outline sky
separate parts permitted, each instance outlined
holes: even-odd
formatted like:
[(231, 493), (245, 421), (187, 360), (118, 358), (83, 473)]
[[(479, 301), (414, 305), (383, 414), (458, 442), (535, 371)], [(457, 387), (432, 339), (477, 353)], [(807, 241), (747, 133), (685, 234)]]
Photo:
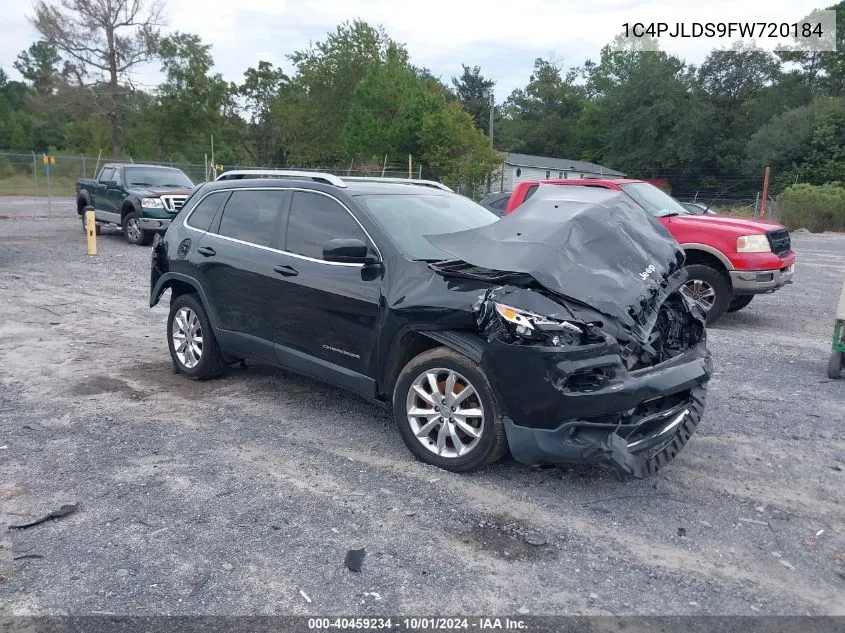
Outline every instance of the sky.
[[(482, 73), (496, 81), (495, 93), (497, 102), (503, 101), (513, 89), (522, 87), (528, 82), (536, 57), (553, 58), (565, 67), (579, 66), (587, 59), (597, 60), (602, 46), (623, 30), (623, 24), (662, 22), (672, 25), (677, 22), (796, 22), (816, 8), (823, 8), (834, 0), (818, 4), (804, 0), (708, 0), (650, 0), (591, 0), (587, 2), (563, 2), (559, 0), (533, 0), (527, 3), (511, 0), (430, 0), (402, 3), (396, 0), (165, 0), (166, 31), (193, 32), (211, 45), (217, 71), (230, 81), (241, 81), (244, 70), (265, 59), (292, 71), (285, 55), (321, 40), (341, 22), (358, 18), (374, 25), (382, 25), (392, 38), (406, 45), (413, 64), (428, 68), (448, 84), (452, 76), (461, 75), (461, 63), (481, 67)], [(38, 38), (27, 18), (34, 12), (32, 0), (0, 0), (0, 66), (15, 79), (19, 77), (12, 65), (17, 55)], [(660, 40), (661, 48), (696, 64), (702, 62), (710, 50), (731, 44), (729, 40), (686, 39)], [(141, 69), (135, 78), (140, 85), (154, 86), (160, 78), (156, 65)], [(772, 49), (768, 41), (757, 40), (758, 45)]]

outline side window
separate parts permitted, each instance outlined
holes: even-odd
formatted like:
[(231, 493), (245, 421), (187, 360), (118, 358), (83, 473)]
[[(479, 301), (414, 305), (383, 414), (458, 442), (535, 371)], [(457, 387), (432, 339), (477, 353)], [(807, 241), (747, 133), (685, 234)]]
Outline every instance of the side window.
[(115, 175), (115, 170), (112, 168), (104, 168), (101, 172), (100, 176), (99, 181), (104, 183), (106, 182), (115, 180), (114, 173)]
[(284, 193), (280, 190), (265, 191), (257, 190), (234, 191), (225, 206), (218, 231), (219, 235), (236, 239), (252, 244), (268, 247), (273, 246), (273, 238), (276, 233), (276, 226)]
[(324, 195), (299, 191), (294, 193), (287, 226), (285, 250), (297, 254), (316, 259), (322, 259), (323, 246), (331, 239), (342, 238), (356, 238), (368, 243), (367, 237), (353, 217), (336, 201)]
[(526, 201), (535, 194), (538, 188), (538, 185), (531, 185), (526, 192), (523, 202)]
[(509, 199), (508, 197), (505, 197), (490, 203), (490, 206), (496, 209), (503, 210), (505, 207)]
[(187, 220), (188, 226), (204, 231), (208, 231), (221, 205), (229, 194), (229, 192), (214, 192), (202, 199), (189, 216)]

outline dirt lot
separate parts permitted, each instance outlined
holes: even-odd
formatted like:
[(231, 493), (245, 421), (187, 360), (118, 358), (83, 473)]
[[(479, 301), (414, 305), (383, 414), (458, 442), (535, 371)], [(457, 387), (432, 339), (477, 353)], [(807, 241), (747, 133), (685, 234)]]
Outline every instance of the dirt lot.
[[(657, 478), (622, 484), (600, 470), (588, 468), (528, 468), (510, 461), (471, 476), (452, 475), (412, 460), (386, 412), (338, 390), (284, 372), (253, 366), (203, 384), (172, 374), (164, 333), (167, 301), (148, 309), (149, 249), (127, 245), (117, 234), (102, 235), (97, 257), (86, 256), (83, 232), (69, 201), (53, 202), (51, 219), (42, 200), (0, 198), (0, 614), (377, 614), (845, 614), (845, 382), (825, 378), (834, 307), (845, 273), (845, 235), (795, 235), (799, 260), (794, 285), (727, 317), (709, 333), (717, 368), (700, 430), (674, 463)], [(5, 526), (29, 521), (67, 503), (80, 503), (77, 513), (25, 530), (7, 530)], [(362, 573), (350, 573), (342, 562), (349, 547), (368, 551)]]

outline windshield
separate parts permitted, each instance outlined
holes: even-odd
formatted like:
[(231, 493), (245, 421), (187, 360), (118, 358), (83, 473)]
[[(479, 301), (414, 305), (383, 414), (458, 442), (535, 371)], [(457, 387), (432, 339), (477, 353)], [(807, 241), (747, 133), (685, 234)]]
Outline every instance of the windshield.
[(127, 186), (167, 187), (182, 188), (193, 188), (193, 184), (184, 173), (177, 169), (165, 168), (154, 168), (128, 167), (124, 169)]
[(641, 183), (632, 183), (620, 185), (623, 191), (626, 193), (651, 214), (657, 217), (664, 217), (674, 215), (688, 215), (691, 213), (686, 209), (676, 200), (658, 188), (648, 183), (643, 182)]
[(472, 201), (459, 195), (427, 194), (413, 195), (376, 194), (357, 196), (358, 200), (367, 211), (372, 219), (406, 257), (413, 260), (437, 261), (455, 258), (429, 243), (424, 236), (456, 232), (488, 225), (498, 220), (498, 216)]

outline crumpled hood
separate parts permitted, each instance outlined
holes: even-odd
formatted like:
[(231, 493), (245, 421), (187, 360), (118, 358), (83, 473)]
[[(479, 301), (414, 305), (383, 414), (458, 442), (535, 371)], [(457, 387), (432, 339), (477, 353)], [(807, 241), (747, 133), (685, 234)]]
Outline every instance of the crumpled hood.
[(514, 212), (489, 225), (464, 231), (425, 237), (431, 244), (472, 265), (494, 270), (529, 274), (549, 291), (592, 307), (600, 312), (618, 319), (639, 340), (644, 341), (654, 325), (659, 307), (665, 299), (683, 280), (683, 251), (665, 228), (624, 194), (613, 190), (582, 187), (557, 187), (540, 185), (535, 194)]

